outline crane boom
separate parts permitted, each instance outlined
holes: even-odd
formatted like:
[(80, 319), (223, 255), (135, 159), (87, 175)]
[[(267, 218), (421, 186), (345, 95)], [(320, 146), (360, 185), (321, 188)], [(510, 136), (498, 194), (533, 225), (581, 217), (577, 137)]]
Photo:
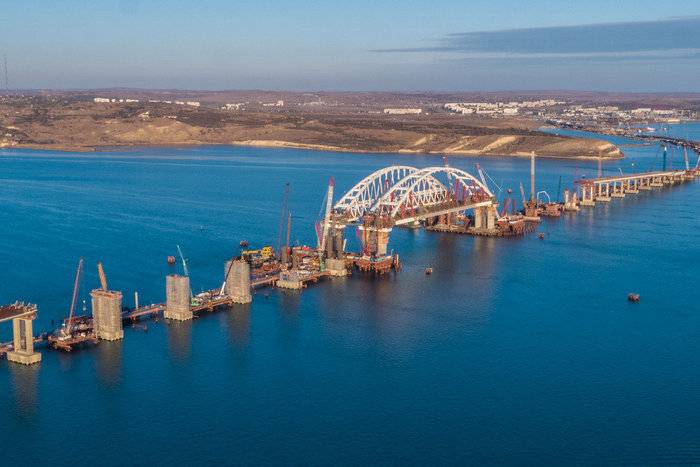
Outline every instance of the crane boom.
[(99, 278), (102, 290), (107, 290), (107, 282), (102, 263), (98, 261), (97, 265)]
[(282, 238), (284, 226), (289, 211), (288, 206), (289, 195), (290, 189), (290, 183), (286, 183), (284, 188), (284, 192), (281, 211), (278, 225), (277, 246), (277, 254), (281, 257), (282, 242)]
[(70, 310), (68, 322), (68, 330), (70, 331), (74, 316), (77, 302), (80, 284), (83, 268), (84, 260), (81, 256), (78, 265), (74, 282), (73, 292)]
[(319, 251), (323, 251), (325, 247), (325, 240), (330, 228), (330, 223), (331, 213), (333, 198), (334, 184), (334, 180), (332, 176), (329, 180), (328, 190), (327, 194), (325, 212), (323, 224), (323, 228), (322, 233), (319, 244)]
[(482, 183), (484, 186), (488, 186), (486, 182), (486, 179), (483, 171), (481, 168), (479, 163), (476, 163), (476, 167)]
[(179, 256), (180, 256), (183, 267), (183, 271), (185, 276), (189, 276), (189, 273), (186, 260), (179, 245), (177, 245), (177, 248)]

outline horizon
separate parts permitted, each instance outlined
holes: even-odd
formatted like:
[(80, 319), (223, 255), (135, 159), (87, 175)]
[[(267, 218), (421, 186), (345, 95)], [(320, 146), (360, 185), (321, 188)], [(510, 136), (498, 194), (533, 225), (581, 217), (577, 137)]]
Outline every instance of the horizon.
[(381, 92), (414, 93), (524, 92), (699, 93), (696, 77), (700, 71), (700, 2), (690, 6), (685, 2), (622, 1), (612, 5), (599, 1), (585, 3), (536, 0), (524, 7), (514, 0), (465, 5), (455, 0), (444, 1), (438, 8), (423, 0), (407, 4), (361, 1), (349, 6), (333, 3), (297, 5), (287, 0), (240, 6), (218, 0), (201, 3), (128, 0), (114, 1), (96, 5), (70, 0), (59, 5), (37, 0), (5, 7), (5, 24), (0, 30), (0, 57), (7, 57), (7, 90), (76, 90), (115, 89), (290, 92)]

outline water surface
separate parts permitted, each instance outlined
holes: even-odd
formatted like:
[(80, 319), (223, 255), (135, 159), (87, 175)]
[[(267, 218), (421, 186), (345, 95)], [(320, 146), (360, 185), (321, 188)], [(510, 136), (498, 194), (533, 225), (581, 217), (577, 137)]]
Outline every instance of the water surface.
[[(264, 463), (326, 464), (565, 463), (607, 464), (700, 463), (700, 320), (697, 296), (700, 184), (695, 182), (602, 204), (539, 226), (546, 238), (492, 239), (394, 229), (389, 246), (401, 254), (404, 270), (377, 280), (359, 275), (309, 287), (300, 294), (273, 290), (257, 292), (252, 303), (183, 323), (148, 322), (148, 330), (127, 327), (124, 340), (68, 355), (44, 349), (41, 366), (26, 368), (0, 362), (0, 447), (5, 462), (123, 465), (125, 455), (135, 464)], [(0, 301), (29, 300), (40, 305), (36, 330), (48, 329), (68, 312), (74, 269), (81, 254), (87, 260), (81, 298), (98, 285), (95, 263), (103, 260), (110, 287), (124, 291), (126, 305), (138, 289), (142, 303), (163, 300), (167, 258), (180, 244), (189, 259), (194, 290), (219, 285), (225, 258), (235, 253), (242, 238), (256, 245), (275, 243), (284, 182), (291, 182), (292, 240), (311, 244), (328, 177), (335, 176), (337, 192), (345, 191), (372, 170), (395, 163), (419, 166), (442, 165), (440, 156), (342, 154), (284, 149), (204, 147), (130, 150), (88, 154), (14, 150), (0, 152)], [(537, 184), (554, 198), (576, 178), (597, 173), (596, 162), (539, 160)], [(496, 183), (517, 193), (520, 180), (528, 185), (529, 160), (486, 158), (479, 161)], [(606, 174), (659, 164), (658, 146), (627, 146), (626, 159), (603, 164)], [(474, 172), (474, 158), (451, 158), (451, 165)], [(640, 303), (630, 305), (625, 297), (632, 291), (642, 294)], [(0, 330), (3, 341), (11, 335), (7, 323)], [(425, 277), (424, 267), (432, 266), (435, 274)]]

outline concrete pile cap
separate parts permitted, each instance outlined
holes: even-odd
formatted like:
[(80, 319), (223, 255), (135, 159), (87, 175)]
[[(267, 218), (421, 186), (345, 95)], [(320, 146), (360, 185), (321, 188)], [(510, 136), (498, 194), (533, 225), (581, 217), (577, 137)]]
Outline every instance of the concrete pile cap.
[(116, 291), (100, 289), (94, 289), (91, 291), (91, 295), (97, 295), (107, 297), (122, 297), (122, 292), (120, 291)]

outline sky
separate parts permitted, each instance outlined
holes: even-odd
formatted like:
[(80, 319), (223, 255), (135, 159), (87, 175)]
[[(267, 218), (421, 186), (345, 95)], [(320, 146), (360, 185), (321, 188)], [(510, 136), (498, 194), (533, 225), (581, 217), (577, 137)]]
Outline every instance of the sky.
[(574, 90), (654, 92), (700, 92), (700, 0), (618, 0), (612, 1), (526, 0), (402, 0), (302, 1), (172, 0), (4, 0), (0, 2), (0, 54), (6, 56), (10, 89), (135, 87), (215, 90), (222, 89), (257, 89), (303, 91), (431, 91)]

